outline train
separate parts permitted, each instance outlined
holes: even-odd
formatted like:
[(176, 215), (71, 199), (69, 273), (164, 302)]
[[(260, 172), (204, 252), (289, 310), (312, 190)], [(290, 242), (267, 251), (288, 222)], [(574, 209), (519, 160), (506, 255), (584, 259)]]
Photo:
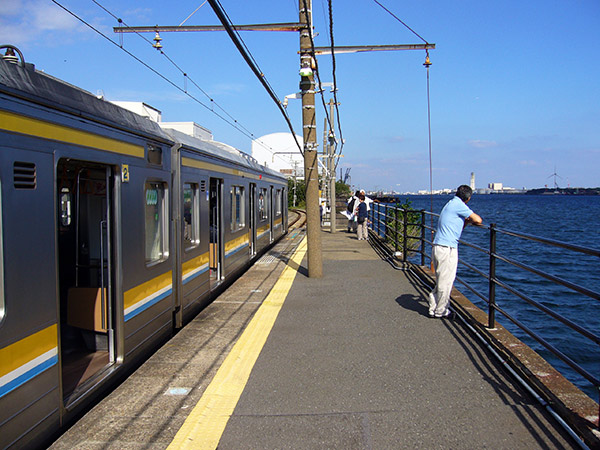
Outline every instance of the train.
[(257, 163), (251, 156), (206, 136), (182, 132), (121, 107), (35, 69), (20, 56), (0, 59), (0, 448), (35, 448), (46, 444), (158, 347), (202, 310), (229, 283), (237, 277), (288, 231), (288, 186), (286, 177)]

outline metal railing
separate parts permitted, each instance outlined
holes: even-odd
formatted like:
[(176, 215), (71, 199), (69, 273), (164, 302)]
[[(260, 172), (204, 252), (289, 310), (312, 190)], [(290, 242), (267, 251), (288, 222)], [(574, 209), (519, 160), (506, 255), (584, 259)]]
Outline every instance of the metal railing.
[[(487, 249), (461, 239), (458, 243), (471, 249), (471, 256), (478, 253), (487, 260), (487, 267), (483, 271), (474, 264), (459, 257), (459, 267), (464, 267), (468, 276), (484, 281), (474, 284), (487, 285), (487, 293), (482, 293), (463, 277), (457, 276), (456, 280), (488, 305), (488, 328), (495, 328), (496, 311), (503, 316), (591, 384), (596, 390), (600, 390), (600, 379), (549, 342), (548, 339), (517, 318), (516, 314), (499, 305), (497, 287), (502, 288), (505, 294), (524, 302), (544, 314), (546, 318), (558, 321), (580, 336), (600, 347), (600, 336), (590, 330), (559, 313), (499, 278), (498, 273), (498, 263), (507, 269), (503, 273), (526, 274), (528, 278), (537, 277), (550, 283), (556, 288), (562, 287), (571, 292), (579, 294), (600, 302), (600, 293), (524, 263), (500, 253), (497, 248), (499, 237), (541, 244), (545, 247), (574, 253), (578, 258), (587, 255), (600, 258), (600, 250), (570, 244), (563, 242), (499, 228), (494, 224), (487, 226), (480, 225), (476, 227), (478, 232), (488, 232), (489, 236)], [(434, 221), (440, 215), (424, 210), (410, 210), (384, 204), (374, 204), (369, 212), (370, 230), (386, 248), (390, 257), (400, 259), (405, 264), (419, 264), (425, 266), (427, 260), (431, 261), (429, 254), (433, 245)], [(512, 303), (512, 311), (517, 311), (522, 307)], [(426, 238), (429, 233), (431, 240)]]

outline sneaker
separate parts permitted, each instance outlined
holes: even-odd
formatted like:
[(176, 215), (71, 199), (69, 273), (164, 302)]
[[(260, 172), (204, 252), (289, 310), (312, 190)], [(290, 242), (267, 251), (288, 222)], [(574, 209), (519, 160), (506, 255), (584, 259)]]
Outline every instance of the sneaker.
[(453, 320), (452, 319), (454, 318), (454, 313), (453, 313), (449, 310), (447, 310), (445, 314), (441, 315), (435, 315), (436, 318)]
[(435, 313), (433, 311), (429, 311), (428, 314), (430, 318), (435, 318)]

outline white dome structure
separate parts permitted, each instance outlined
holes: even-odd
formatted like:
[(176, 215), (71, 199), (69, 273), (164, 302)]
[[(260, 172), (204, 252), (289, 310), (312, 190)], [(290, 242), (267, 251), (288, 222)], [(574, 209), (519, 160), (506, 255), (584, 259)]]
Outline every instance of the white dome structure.
[[(251, 153), (253, 158), (261, 164), (290, 177), (296, 176), (303, 179), (304, 171), (304, 159), (291, 133), (280, 132), (266, 135), (252, 141)], [(303, 138), (296, 135), (299, 144), (303, 147)]]

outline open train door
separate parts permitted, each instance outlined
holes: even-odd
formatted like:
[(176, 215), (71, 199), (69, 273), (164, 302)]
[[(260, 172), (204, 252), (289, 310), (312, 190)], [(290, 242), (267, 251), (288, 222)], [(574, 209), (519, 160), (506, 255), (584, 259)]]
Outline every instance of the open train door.
[(58, 263), (60, 325), (60, 356), (62, 375), (62, 388), (64, 403), (67, 407), (69, 403), (82, 395), (93, 385), (95, 376), (114, 363), (116, 358), (115, 325), (113, 222), (114, 200), (114, 175), (112, 166), (62, 158), (57, 165), (57, 182), (58, 208), (57, 221)]
[(257, 252), (256, 247), (257, 231), (256, 227), (257, 222), (256, 211), (256, 203), (257, 187), (255, 183), (250, 183), (249, 210), (249, 230), (250, 252), (250, 257), (254, 257)]
[(214, 178), (210, 178), (210, 229), (209, 252), (210, 278), (211, 284), (218, 284), (224, 278), (223, 265), (223, 221), (222, 217), (223, 187), (223, 180)]

